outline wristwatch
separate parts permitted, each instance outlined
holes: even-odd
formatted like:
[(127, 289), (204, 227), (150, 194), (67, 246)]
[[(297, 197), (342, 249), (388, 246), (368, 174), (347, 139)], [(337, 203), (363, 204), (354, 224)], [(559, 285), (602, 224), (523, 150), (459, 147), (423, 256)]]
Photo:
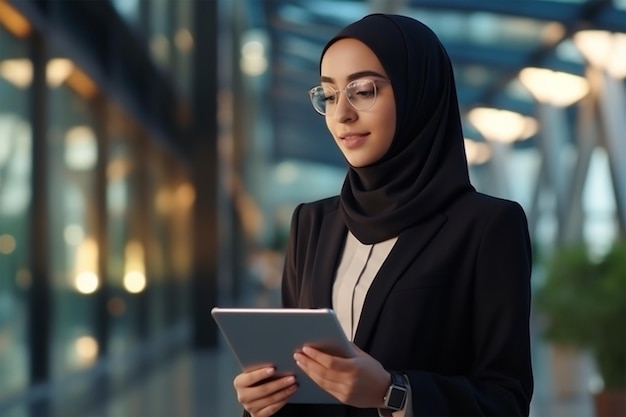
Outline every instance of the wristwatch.
[(389, 371), (391, 375), (391, 383), (384, 398), (385, 409), (394, 412), (403, 409), (405, 404), (408, 390), (404, 376), (397, 372)]

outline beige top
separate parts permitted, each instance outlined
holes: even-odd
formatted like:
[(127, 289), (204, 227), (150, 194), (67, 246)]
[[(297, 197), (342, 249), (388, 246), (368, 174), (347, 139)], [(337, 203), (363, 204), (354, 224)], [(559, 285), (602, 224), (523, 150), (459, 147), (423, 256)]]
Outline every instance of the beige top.
[[(337, 275), (333, 286), (332, 299), (332, 304), (341, 325), (348, 338), (353, 341), (367, 292), (380, 268), (397, 241), (397, 237), (381, 242), (373, 244), (362, 244), (352, 233), (348, 232), (342, 257), (337, 271)], [(409, 385), (409, 391), (404, 410), (393, 413), (393, 417), (402, 417), (412, 414), (411, 394)]]

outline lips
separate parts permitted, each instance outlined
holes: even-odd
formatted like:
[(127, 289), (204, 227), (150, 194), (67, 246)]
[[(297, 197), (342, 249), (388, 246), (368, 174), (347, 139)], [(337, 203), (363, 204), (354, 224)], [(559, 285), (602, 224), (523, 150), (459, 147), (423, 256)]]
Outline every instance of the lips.
[(369, 133), (364, 133), (348, 132), (343, 134), (339, 135), (339, 137), (346, 148), (355, 148), (359, 146), (364, 143)]

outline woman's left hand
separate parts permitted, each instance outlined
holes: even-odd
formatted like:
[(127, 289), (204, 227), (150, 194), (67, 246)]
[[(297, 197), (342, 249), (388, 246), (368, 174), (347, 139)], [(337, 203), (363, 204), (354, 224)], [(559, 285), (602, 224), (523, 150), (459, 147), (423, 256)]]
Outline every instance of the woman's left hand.
[(323, 389), (343, 403), (349, 405), (362, 408), (384, 408), (384, 396), (391, 382), (391, 376), (378, 361), (352, 343), (356, 356), (352, 358), (343, 358), (330, 355), (309, 346), (303, 347), (302, 351), (294, 354), (294, 358), (301, 369), (315, 382)]

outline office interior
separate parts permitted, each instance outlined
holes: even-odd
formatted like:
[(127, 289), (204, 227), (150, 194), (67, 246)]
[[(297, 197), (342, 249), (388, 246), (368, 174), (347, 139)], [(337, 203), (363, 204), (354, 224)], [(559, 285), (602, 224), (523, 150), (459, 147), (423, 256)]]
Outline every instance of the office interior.
[[(216, 416), (241, 415), (231, 385), (238, 368), (209, 313), (212, 306), (278, 306), (283, 252), (292, 211), (298, 203), (338, 194), (347, 168), (321, 118), (312, 108), (306, 91), (318, 83), (319, 54), (326, 41), (343, 26), (371, 12), (403, 13), (423, 21), (437, 33), (450, 55), (455, 71), (471, 180), (479, 191), (520, 202), (527, 214), (535, 253), (533, 288), (541, 287), (550, 255), (569, 245), (584, 244), (590, 258), (600, 259), (626, 237), (626, 5), (622, 0), (95, 0), (0, 0), (0, 416)], [(531, 416), (595, 416), (593, 395), (604, 386), (592, 355), (584, 349), (556, 352), (540, 333), (545, 317), (532, 313), (535, 385)], [(624, 347), (625, 333), (612, 335)]]

